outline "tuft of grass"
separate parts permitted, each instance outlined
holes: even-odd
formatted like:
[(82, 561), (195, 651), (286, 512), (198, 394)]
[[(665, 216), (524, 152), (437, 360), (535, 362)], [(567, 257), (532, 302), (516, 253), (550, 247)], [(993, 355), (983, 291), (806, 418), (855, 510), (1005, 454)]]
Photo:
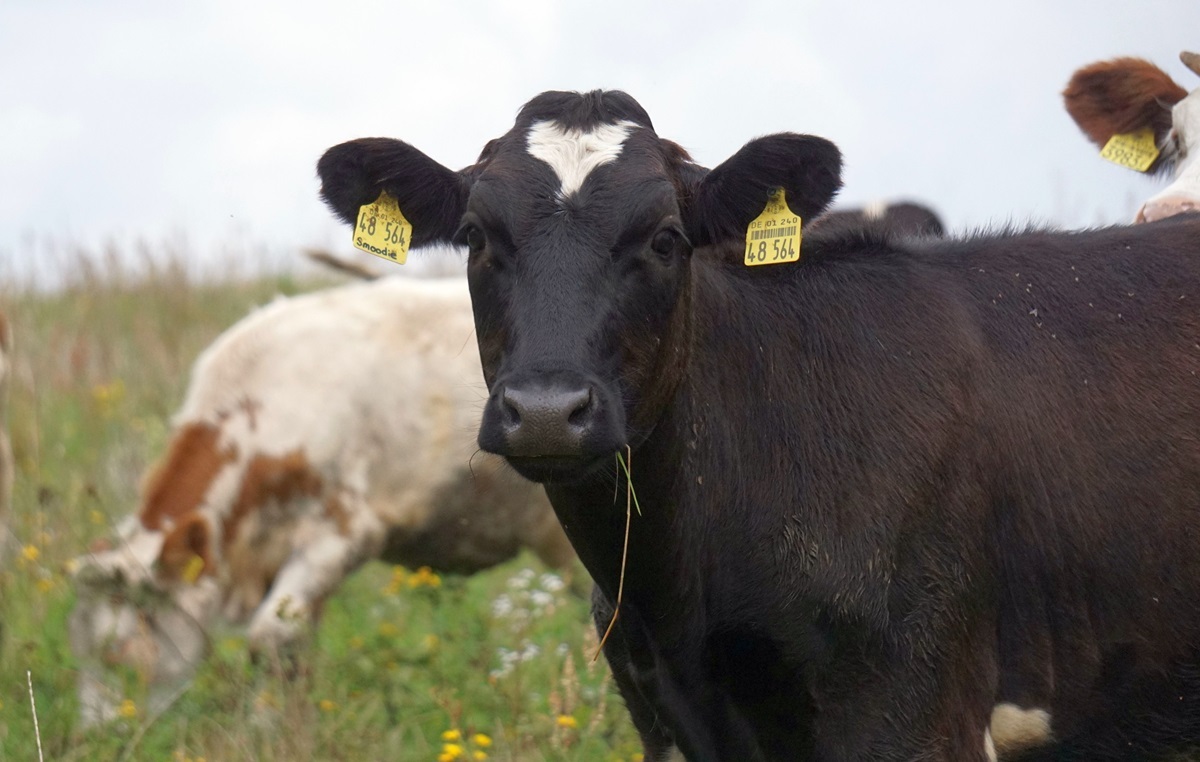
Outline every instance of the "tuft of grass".
[[(29, 715), (32, 688), (45, 758), (59, 761), (149, 759), (191, 762), (202, 760), (442, 760), (635, 760), (641, 747), (604, 664), (589, 662), (597, 644), (586, 597), (573, 593), (572, 579), (553, 573), (529, 555), (468, 579), (371, 564), (352, 577), (330, 601), (296, 680), (287, 681), (250, 661), (242, 632), (230, 628), (213, 633), (213, 652), (186, 691), (159, 717), (146, 716), (146, 693), (135, 674), (124, 675), (130, 693), (117, 722), (86, 732), (77, 727), (76, 667), (65, 629), (74, 598), (63, 567), (135, 508), (140, 475), (165, 446), (170, 417), (182, 397), (192, 361), (223, 329), (275, 296), (321, 287), (331, 281), (277, 273), (219, 278), (198, 275), (184, 262), (167, 257), (135, 270), (120, 264), (127, 258), (103, 253), (81, 260), (57, 290), (11, 285), (0, 296), (16, 336), (9, 428), (17, 466), (11, 527), (20, 542), (0, 576), (0, 759), (37, 759), (37, 740)], [(27, 670), (39, 677), (28, 687)]]

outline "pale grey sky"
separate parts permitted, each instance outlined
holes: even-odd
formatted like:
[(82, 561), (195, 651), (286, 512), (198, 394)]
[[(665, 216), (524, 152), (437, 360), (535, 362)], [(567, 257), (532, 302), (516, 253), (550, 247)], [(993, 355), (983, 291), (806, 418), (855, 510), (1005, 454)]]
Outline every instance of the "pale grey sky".
[(1122, 54), (1150, 58), (1191, 90), (1200, 81), (1177, 61), (1182, 48), (1200, 49), (1200, 3), (1193, 0), (1046, 0), (819, 2), (812, 0), (672, 3), (431, 0), (424, 2), (199, 0), (192, 2), (5, 0), (0, 7), (0, 277), (48, 242), (158, 241), (183, 235), (204, 258), (249, 243), (283, 251), (319, 244), (349, 253), (348, 234), (318, 202), (314, 163), (326, 147), (357, 136), (386, 135), (405, 139), (452, 168), (472, 163), (483, 143), (507, 130), (519, 106), (542, 89), (625, 88), (648, 109), (660, 135), (680, 141), (702, 162), (715, 165), (753, 136), (785, 129), (822, 135), (838, 143), (846, 160), (844, 205), (902, 196), (930, 203), (956, 230), (1009, 221), (1042, 220), (1072, 227), (1125, 221), (1163, 183), (1103, 162), (1063, 112), (1059, 93), (1076, 67)]

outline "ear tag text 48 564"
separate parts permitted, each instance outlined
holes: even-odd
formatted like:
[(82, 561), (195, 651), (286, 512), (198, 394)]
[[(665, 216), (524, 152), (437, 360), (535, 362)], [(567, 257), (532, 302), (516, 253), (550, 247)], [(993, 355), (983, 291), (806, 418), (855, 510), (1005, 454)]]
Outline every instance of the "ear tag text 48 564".
[(396, 200), (385, 191), (374, 202), (361, 206), (354, 230), (353, 243), (355, 247), (401, 265), (405, 263), (411, 240), (412, 226), (403, 215)]
[(1101, 151), (1101, 157), (1119, 165), (1141, 172), (1146, 172), (1160, 154), (1156, 144), (1153, 129), (1144, 128), (1135, 132), (1113, 135)]
[(746, 236), (746, 246), (743, 263), (748, 266), (794, 262), (799, 261), (801, 244), (801, 218), (790, 210), (786, 202), (784, 189), (780, 188), (771, 195), (763, 212), (748, 225)]

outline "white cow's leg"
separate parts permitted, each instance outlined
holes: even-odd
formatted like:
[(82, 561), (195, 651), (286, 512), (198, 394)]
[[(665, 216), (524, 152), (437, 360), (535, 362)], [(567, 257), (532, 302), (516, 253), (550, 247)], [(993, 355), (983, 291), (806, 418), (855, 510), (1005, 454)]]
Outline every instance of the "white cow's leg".
[(323, 602), (349, 574), (380, 552), (384, 536), (384, 527), (374, 515), (363, 510), (352, 513), (348, 525), (341, 528), (332, 523), (323, 522), (317, 531), (307, 531), (279, 572), (270, 590), (250, 621), (248, 636), (251, 648), (260, 652), (279, 654), (307, 634)]

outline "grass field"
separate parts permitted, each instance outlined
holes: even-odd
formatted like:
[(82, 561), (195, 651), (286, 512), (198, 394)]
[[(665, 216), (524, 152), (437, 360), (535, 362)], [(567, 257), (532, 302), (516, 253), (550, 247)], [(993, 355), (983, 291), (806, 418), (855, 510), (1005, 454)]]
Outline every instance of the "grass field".
[(637, 760), (639, 745), (603, 661), (592, 663), (595, 646), (586, 600), (528, 556), (472, 578), (432, 578), (373, 563), (355, 576), (332, 600), (306, 659), (304, 677), (289, 683), (250, 664), (241, 633), (233, 628), (213, 632), (212, 655), (188, 690), (160, 716), (146, 716), (136, 675), (124, 675), (130, 693), (119, 722), (87, 732), (76, 727), (75, 666), (64, 626), (75, 597), (63, 567), (134, 508), (141, 471), (161, 452), (193, 359), (219, 332), (269, 298), (326, 284), (282, 275), (198, 282), (178, 259), (134, 274), (112, 261), (84, 259), (60, 290), (50, 294), (10, 286), (0, 297), (17, 337), (9, 422), (17, 464), (12, 527), (20, 542), (0, 575), (0, 761), (39, 759), (27, 681), (31, 675), (45, 760), (209, 760)]

